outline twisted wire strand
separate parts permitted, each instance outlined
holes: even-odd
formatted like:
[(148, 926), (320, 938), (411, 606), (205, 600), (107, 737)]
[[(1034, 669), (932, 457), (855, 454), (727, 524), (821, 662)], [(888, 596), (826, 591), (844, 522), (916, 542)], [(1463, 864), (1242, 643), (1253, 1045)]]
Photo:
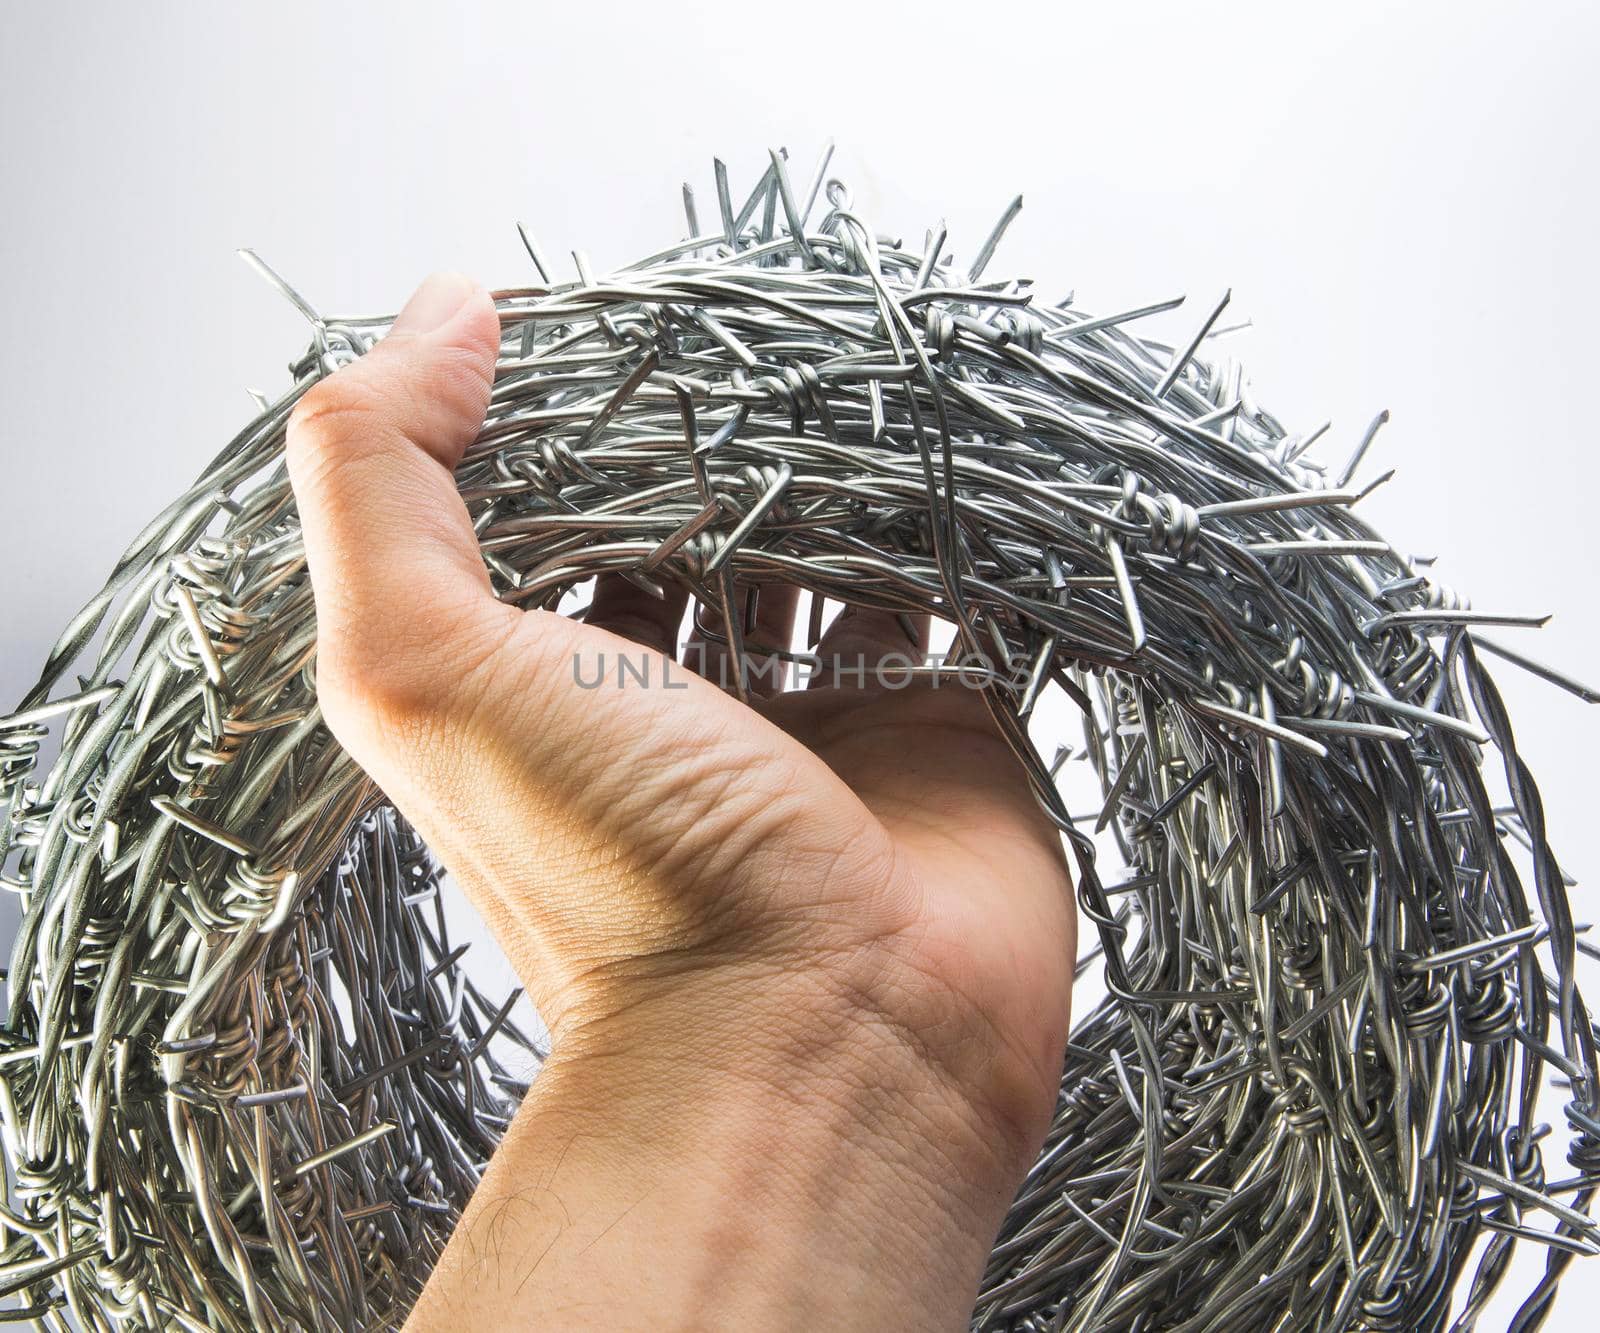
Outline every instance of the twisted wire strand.
[[(1072, 853), (1108, 997), (1074, 1025), (1054, 1125), (998, 1236), (973, 1320), (979, 1330), (1471, 1328), (1521, 1239), (1547, 1246), (1549, 1266), (1514, 1326), (1537, 1327), (1570, 1258), (1600, 1250), (1589, 1212), (1600, 1176), (1595, 1030), (1575, 983), (1578, 936), (1535, 786), (1483, 657), (1497, 654), (1592, 699), (1578, 684), (1481, 634), (1525, 617), (1478, 613), (1360, 519), (1353, 477), (1382, 417), (1338, 472), (1306, 456), (1322, 429), (1293, 437), (1255, 402), (1237, 364), (1204, 357), (1226, 297), (1179, 348), (1139, 338), (1130, 326), (1174, 302), (1099, 318), (1033, 300), (1028, 283), (982, 277), (1014, 206), (963, 271), (946, 254), (942, 228), (918, 249), (872, 231), (823, 162), (804, 191), (779, 153), (739, 208), (718, 163), (717, 225), (703, 230), (686, 187), (690, 238), (609, 276), (559, 283), (525, 232), (541, 283), (496, 294), (504, 338), (487, 423), (456, 474), (498, 597), (541, 608), (601, 572), (687, 586), (708, 608), (734, 607), (734, 580), (791, 582), (825, 598), (953, 621), (959, 657), (990, 664), (986, 700)], [(53, 650), (38, 685), (0, 725), (0, 885), (21, 899), (0, 1051), (0, 1133), (10, 1174), (0, 1224), (0, 1294), (45, 1328), (381, 1329), (403, 1318), (544, 1051), (505, 996), (483, 994), (447, 928), (438, 863), (323, 728), (315, 694), (315, 614), (282, 450), (287, 415), (307, 387), (372, 346), (389, 318), (326, 319), (255, 260), (313, 324), (291, 391), (263, 411), (132, 545)], [(1057, 689), (1078, 705), (1101, 806), (1070, 812), (1060, 764), (1037, 752), (1027, 727), (1042, 695)], [(1535, 1101), (1552, 1072), (1567, 1083), (1567, 1174), (1550, 1181)]]

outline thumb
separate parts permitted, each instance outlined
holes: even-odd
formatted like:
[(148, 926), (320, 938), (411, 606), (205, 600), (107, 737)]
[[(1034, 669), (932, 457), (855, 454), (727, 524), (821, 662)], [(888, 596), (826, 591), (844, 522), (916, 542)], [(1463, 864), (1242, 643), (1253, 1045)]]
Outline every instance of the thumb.
[(287, 466), (300, 511), (318, 619), (318, 683), (325, 714), (336, 735), (366, 763), (354, 719), (374, 703), (403, 712), (427, 702), (455, 673), (461, 654), (471, 654), (514, 613), (494, 600), (470, 520), (453, 480), (453, 469), (482, 426), (499, 351), (499, 323), (491, 298), (477, 283), (457, 274), (437, 274), (422, 284), (375, 349), (307, 391), (286, 427)]

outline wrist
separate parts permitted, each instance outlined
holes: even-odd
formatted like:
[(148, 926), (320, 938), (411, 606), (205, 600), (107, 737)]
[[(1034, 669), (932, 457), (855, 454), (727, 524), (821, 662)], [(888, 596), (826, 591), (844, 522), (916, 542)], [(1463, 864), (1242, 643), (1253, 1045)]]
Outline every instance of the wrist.
[(552, 1089), (564, 1083), (637, 1101), (641, 1112), (689, 1123), (699, 1107), (714, 1107), (826, 1143), (840, 1141), (897, 1162), (897, 1174), (908, 1181), (918, 1167), (961, 1196), (988, 1198), (997, 1187), (1012, 1190), (1035, 1156), (1054, 1098), (1055, 1070), (1042, 1092), (1031, 1065), (1025, 1072), (967, 1007), (903, 966), (890, 951), (863, 946), (840, 957), (797, 964), (749, 959), (635, 987), (627, 1004), (592, 1013), (576, 1010), (558, 1033), (544, 1075)]
[[(822, 971), (768, 973), (747, 965), (696, 977), (606, 1015), (568, 1025), (500, 1149), (472, 1210), (462, 1226), (470, 1253), (504, 1255), (508, 1244), (525, 1244), (537, 1256), (538, 1274), (519, 1291), (524, 1297), (545, 1279), (554, 1298), (563, 1283), (652, 1311), (648, 1327), (965, 1327), (991, 1241), (1035, 1145), (1017, 1143), (901, 1033)], [(532, 1261), (495, 1265), (520, 1281)]]
[(534, 1123), (603, 1116), (612, 1148), (661, 1193), (675, 1199), (673, 1266), (687, 1278), (684, 1326), (802, 1327), (964, 1326), (993, 1236), (1018, 1182), (1011, 1152), (994, 1142), (971, 1105), (944, 1085), (919, 1055), (847, 1007), (787, 984), (760, 1008), (727, 996), (714, 1013), (698, 1005), (641, 1013), (553, 1057)]

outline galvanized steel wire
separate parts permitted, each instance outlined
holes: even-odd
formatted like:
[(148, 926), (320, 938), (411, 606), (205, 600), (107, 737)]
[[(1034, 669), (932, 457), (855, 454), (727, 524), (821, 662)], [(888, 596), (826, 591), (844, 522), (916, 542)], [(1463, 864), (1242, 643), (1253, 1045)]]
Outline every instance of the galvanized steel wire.
[[(964, 267), (949, 258), (943, 228), (912, 246), (873, 231), (823, 164), (800, 181), (777, 156), (742, 201), (718, 164), (714, 217), (702, 225), (687, 189), (690, 238), (609, 276), (557, 281), (528, 237), (540, 283), (496, 295), (504, 336), (488, 422), (457, 472), (498, 596), (545, 608), (600, 572), (686, 585), (742, 638), (745, 584), (784, 580), (829, 598), (954, 621), (960, 655), (997, 668), (985, 697), (1071, 851), (1109, 997), (1074, 1026), (1054, 1127), (997, 1240), (973, 1321), (984, 1330), (1429, 1329), (1470, 1326), (1520, 1239), (1547, 1246), (1548, 1266), (1515, 1327), (1537, 1326), (1569, 1258), (1600, 1246), (1589, 1212), (1600, 1173), (1595, 1030), (1575, 983), (1580, 930), (1486, 653), (1587, 692), (1481, 633), (1525, 617), (1476, 613), (1360, 519), (1356, 472), (1380, 422), (1330, 471), (1254, 400), (1236, 362), (1208, 357), (1225, 297), (1174, 347), (1136, 335), (1148, 308), (1097, 318), (985, 272), (1012, 209)], [(447, 926), (437, 863), (322, 727), (315, 691), (316, 621), (283, 450), (286, 417), (305, 388), (370, 347), (389, 320), (325, 318), (285, 286), (315, 331), (293, 381), (131, 545), (99, 595), (68, 625), (33, 691), (0, 726), (0, 879), (22, 902), (0, 1047), (0, 1129), (8, 1166), (0, 1290), (46, 1328), (382, 1328), (402, 1319), (543, 1052), (502, 995), (482, 994)], [(1039, 754), (1028, 724), (1043, 694), (1060, 690), (1080, 707), (1097, 808), (1067, 809), (1062, 754)], [(1548, 1140), (1534, 1104), (1551, 1075), (1566, 1083), (1566, 1123)], [(1561, 1142), (1569, 1166), (1547, 1179), (1547, 1149)], [(1112, 843), (1125, 868), (1102, 877)]]

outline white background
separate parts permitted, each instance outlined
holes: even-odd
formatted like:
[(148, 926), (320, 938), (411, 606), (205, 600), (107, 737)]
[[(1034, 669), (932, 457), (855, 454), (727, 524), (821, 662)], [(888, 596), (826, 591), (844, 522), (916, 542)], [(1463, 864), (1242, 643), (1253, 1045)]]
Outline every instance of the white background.
[[(252, 244), (326, 313), (392, 309), (429, 268), (460, 267), (497, 286), (531, 278), (512, 223), (528, 220), (552, 257), (579, 246), (602, 271), (681, 235), (680, 181), (692, 179), (709, 216), (713, 153), (747, 186), (780, 143), (804, 163), (832, 136), (859, 209), (911, 236), (945, 216), (957, 254), (969, 256), (1011, 194), (1025, 192), (1026, 209), (989, 273), (1031, 273), (1051, 297), (1076, 289), (1081, 307), (1108, 311), (1187, 291), (1192, 305), (1163, 330), (1180, 337), (1224, 287), (1256, 327), (1228, 344), (1250, 367), (1258, 399), (1295, 430), (1334, 418), (1319, 456), (1340, 463), (1378, 407), (1394, 412), (1361, 476), (1401, 469), (1366, 512), (1404, 547), (1441, 555), (1440, 576), (1486, 610), (1557, 612), (1548, 630), (1517, 642), (1580, 675), (1600, 676), (1590, 531), (1600, 478), (1593, 391), (1600, 284), (1596, 239), (1599, 10), (1584, 5), (1002, 4), (953, 5), (513, 6), (377, 6), (27, 5), (0, 15), (0, 274), (0, 489), (6, 537), (0, 596), (0, 711), (23, 693), (67, 617), (99, 584), (124, 544), (248, 418), (245, 384), (277, 392), (308, 330), (233, 254)], [(1600, 872), (1600, 823), (1590, 808), (1600, 712), (1507, 668), (1501, 676), (1525, 755), (1541, 779), (1559, 852), (1581, 882)], [(1592, 1328), (1600, 1263), (1576, 1263), (1550, 1327)], [(1502, 1329), (1514, 1302), (1505, 1300), (1479, 1326)]]

